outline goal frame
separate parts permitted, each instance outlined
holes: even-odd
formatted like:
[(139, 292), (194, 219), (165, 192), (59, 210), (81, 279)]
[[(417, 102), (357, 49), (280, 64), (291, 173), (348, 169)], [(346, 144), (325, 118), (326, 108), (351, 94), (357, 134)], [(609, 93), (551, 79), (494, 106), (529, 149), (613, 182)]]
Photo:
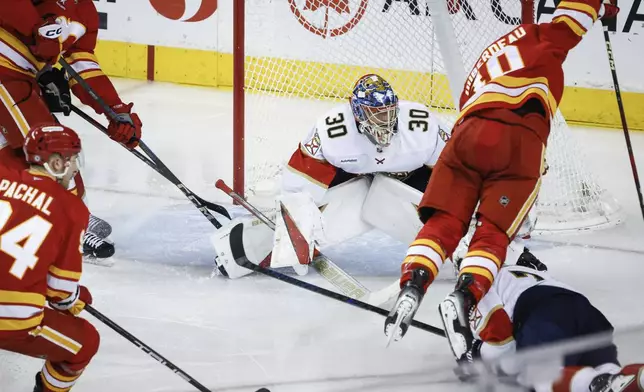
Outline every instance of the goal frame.
[[(245, 157), (245, 64), (246, 53), (245, 48), (245, 25), (246, 21), (245, 8), (246, 0), (233, 0), (233, 191), (245, 197), (245, 172), (246, 168)], [(534, 0), (517, 0), (521, 5), (521, 18), (523, 24), (535, 23), (534, 8)], [(447, 18), (447, 5), (459, 0), (428, 0), (428, 3), (434, 3), (434, 8), (443, 9)], [(457, 103), (463, 85), (458, 86), (451, 86), (453, 97)], [(452, 80), (461, 78), (449, 78)]]

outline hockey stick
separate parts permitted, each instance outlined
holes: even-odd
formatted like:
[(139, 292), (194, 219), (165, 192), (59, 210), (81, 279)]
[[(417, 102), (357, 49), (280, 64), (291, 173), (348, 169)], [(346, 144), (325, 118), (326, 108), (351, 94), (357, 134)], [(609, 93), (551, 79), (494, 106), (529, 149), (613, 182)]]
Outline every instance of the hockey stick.
[[(262, 274), (290, 284), (304, 289), (336, 300), (380, 315), (386, 317), (389, 315), (389, 311), (347, 296), (309, 283), (278, 272), (274, 270), (268, 269), (254, 264), (247, 259), (243, 246), (243, 223), (238, 223), (231, 231), (229, 236), (232, 254), (237, 264), (241, 266)], [(438, 336), (445, 337), (445, 333), (442, 329), (420, 322), (416, 320), (412, 320), (411, 325), (422, 330), (429, 332)]]
[[(189, 192), (192, 193), (190, 190), (182, 186), (179, 180), (175, 177), (172, 179), (168, 177), (168, 173), (163, 171), (153, 162), (150, 159), (140, 152), (134, 149), (129, 149), (122, 145), (121, 145), (149, 166), (171, 182), (182, 190), (185, 195), (184, 188)], [(79, 108), (71, 104), (71, 108), (73, 112), (99, 130), (107, 135), (107, 128)], [(214, 211), (230, 219), (229, 213), (227, 211), (224, 207), (203, 199), (196, 194), (192, 194), (195, 198), (209, 209)], [(178, 181), (181, 185), (175, 184), (174, 180)], [(170, 171), (169, 176), (174, 176)], [(189, 199), (191, 196), (186, 195)]]
[(639, 178), (633, 151), (629, 132), (624, 108), (616, 70), (614, 57), (607, 24), (603, 23), (603, 31), (606, 48), (613, 81), (616, 98), (620, 115), (623, 130), (629, 156), (630, 163), (635, 184), (636, 190), (638, 194), (639, 203), (643, 218), (644, 218), (644, 198), (642, 194)]
[[(373, 293), (353, 277), (344, 271), (331, 260), (316, 249), (310, 264), (319, 274), (335, 287), (345, 294), (355, 299), (364, 300), (373, 305), (379, 305), (388, 301), (389, 299), (398, 294), (397, 281), (383, 289), (377, 292)], [(223, 180), (218, 180), (215, 185), (224, 192), (259, 219), (271, 229), (275, 231), (275, 223), (268, 217), (249, 203), (240, 195), (235, 192)]]
[(91, 306), (87, 304), (84, 309), (90, 314), (122, 336), (157, 361), (178, 375), (197, 389), (202, 392), (213, 392), (207, 388), (174, 364), (143, 342), (138, 339), (113, 321)]
[[(195, 194), (180, 181), (147, 146), (142, 140), (139, 140), (139, 147), (147, 154), (149, 158), (156, 166), (155, 170), (181, 190), (184, 194), (209, 221), (217, 228), (223, 227), (215, 217), (211, 214), (203, 200)], [(119, 120), (119, 115), (115, 113), (81, 76), (62, 58), (58, 61), (68, 74), (78, 82), (81, 86), (102, 108), (109, 118), (115, 120)], [(208, 203), (213, 210), (229, 219), (231, 219), (226, 209), (223, 207), (213, 203)], [(107, 132), (107, 129), (101, 126), (101, 131)], [(140, 153), (134, 155), (140, 158)], [(143, 161), (149, 164), (148, 160)], [(94, 121), (90, 122), (94, 125)]]

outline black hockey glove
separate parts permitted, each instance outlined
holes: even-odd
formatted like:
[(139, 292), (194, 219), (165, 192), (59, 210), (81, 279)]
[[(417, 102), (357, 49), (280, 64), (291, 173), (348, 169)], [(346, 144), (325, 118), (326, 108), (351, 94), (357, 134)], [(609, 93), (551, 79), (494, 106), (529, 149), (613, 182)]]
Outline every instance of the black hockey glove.
[(68, 80), (64, 71), (60, 69), (50, 67), (50, 68), (40, 73), (37, 77), (37, 81), (41, 89), (43, 97), (49, 108), (52, 113), (62, 113), (67, 117), (71, 112), (71, 94)]
[(483, 341), (478, 339), (474, 339), (471, 346), (469, 350), (458, 359), (457, 358), (457, 362), (459, 366), (455, 369), (455, 373), (459, 380), (464, 381), (471, 381), (479, 376), (479, 375), (476, 371), (472, 366), (473, 363), (481, 357), (481, 353), (480, 353)]
[(543, 263), (535, 256), (529, 251), (529, 249), (524, 247), (523, 253), (520, 256), (516, 263), (516, 265), (520, 266), (534, 269), (538, 271), (547, 271), (547, 266)]

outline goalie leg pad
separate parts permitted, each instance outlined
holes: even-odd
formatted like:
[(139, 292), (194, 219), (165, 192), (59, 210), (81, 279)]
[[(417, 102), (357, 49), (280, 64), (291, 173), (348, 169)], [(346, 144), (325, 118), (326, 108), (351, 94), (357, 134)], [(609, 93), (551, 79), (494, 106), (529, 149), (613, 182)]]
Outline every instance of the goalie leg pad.
[(417, 207), (421, 200), (422, 193), (398, 180), (378, 173), (374, 178), (361, 211), (361, 219), (393, 238), (406, 244), (413, 242), (423, 225), (417, 214)]
[(282, 267), (293, 267), (299, 275), (307, 274), (308, 266), (312, 258), (315, 244), (317, 240), (324, 241), (325, 233), (322, 214), (316, 205), (311, 195), (307, 193), (284, 193), (277, 202), (277, 212), (275, 222), (275, 235), (271, 260), (271, 267), (275, 268)]
[(321, 247), (329, 246), (340, 243), (365, 233), (373, 229), (372, 225), (362, 219), (361, 211), (371, 185), (371, 179), (366, 177), (359, 177), (334, 187), (328, 190), (323, 199), (320, 208), (323, 214), (326, 238), (319, 242)]
[(246, 255), (249, 261), (257, 265), (263, 261), (271, 252), (273, 241), (273, 231), (266, 225), (256, 218), (244, 217), (246, 218), (236, 218), (232, 220), (215, 232), (211, 239), (216, 251), (216, 268), (223, 274), (227, 275), (230, 279), (234, 279), (242, 277), (251, 273), (252, 271), (237, 264), (233, 256), (229, 239), (231, 230), (239, 223), (243, 223), (243, 244)]

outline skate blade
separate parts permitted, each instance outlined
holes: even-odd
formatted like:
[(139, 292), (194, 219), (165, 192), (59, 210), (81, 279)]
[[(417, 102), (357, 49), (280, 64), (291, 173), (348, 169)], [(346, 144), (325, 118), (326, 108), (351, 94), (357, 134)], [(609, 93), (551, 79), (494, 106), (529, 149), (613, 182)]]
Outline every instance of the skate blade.
[(115, 260), (112, 257), (100, 259), (101, 258), (97, 258), (90, 256), (83, 256), (83, 263), (95, 265), (105, 267), (111, 267), (115, 264)]
[(390, 329), (390, 333), (386, 344), (387, 349), (390, 345), (395, 339), (395, 337), (399, 328), (405, 316), (401, 313), (399, 313), (393, 328)]
[[(456, 305), (452, 300), (448, 298), (443, 301), (439, 306), (439, 311), (445, 332), (447, 338), (450, 344), (450, 347), (454, 355), (457, 359), (462, 357), (465, 353), (467, 349), (467, 343), (464, 336), (461, 334), (456, 332), (454, 328), (454, 323), (458, 322), (458, 313)], [(454, 349), (459, 342), (465, 351), (461, 352), (458, 352)]]

